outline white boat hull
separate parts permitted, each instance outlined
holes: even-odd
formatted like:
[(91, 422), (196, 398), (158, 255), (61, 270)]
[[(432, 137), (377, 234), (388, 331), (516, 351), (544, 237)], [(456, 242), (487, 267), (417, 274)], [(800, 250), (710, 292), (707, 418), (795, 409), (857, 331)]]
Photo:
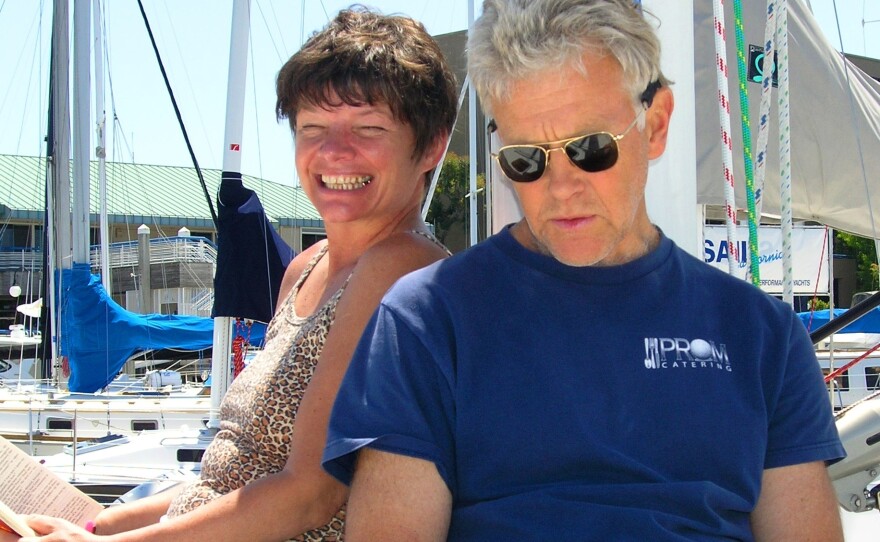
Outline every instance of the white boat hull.
[(180, 431), (159, 431), (128, 438), (109, 439), (105, 442), (94, 444), (81, 444), (74, 453), (72, 447), (51, 456), (39, 458), (43, 465), (70, 482), (100, 502), (108, 504), (142, 484), (155, 483), (170, 485), (195, 480), (199, 475), (202, 454), (214, 436), (210, 431), (184, 430)]
[(20, 393), (9, 389), (0, 391), (0, 434), (31, 455), (47, 455), (55, 453), (68, 444), (115, 434), (130, 436), (153, 431), (197, 429), (204, 428), (209, 416), (211, 397), (200, 395), (181, 394), (175, 395), (160, 394), (145, 395), (110, 394), (106, 395), (78, 394), (57, 395), (50, 393)]

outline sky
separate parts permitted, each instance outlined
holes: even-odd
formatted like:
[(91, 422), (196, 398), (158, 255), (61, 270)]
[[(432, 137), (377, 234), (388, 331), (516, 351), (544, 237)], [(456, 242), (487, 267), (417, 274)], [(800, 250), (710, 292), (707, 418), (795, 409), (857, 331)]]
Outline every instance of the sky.
[[(136, 0), (104, 0), (102, 8), (105, 31), (105, 109), (107, 113), (107, 159), (116, 161), (189, 167), (193, 166), (161, 76)], [(232, 0), (142, 0), (200, 167), (221, 169), (224, 132), (227, 70)], [(251, 28), (244, 132), (242, 142), (242, 172), (284, 184), (295, 184), (293, 142), (286, 122), (277, 123), (274, 112), (274, 80), (278, 69), (311, 33), (321, 28), (336, 11), (351, 4), (351, 0), (251, 0)], [(0, 154), (45, 155), (47, 80), (52, 0), (0, 0)], [(845, 52), (876, 58), (880, 57), (880, 3), (876, 0), (810, 0), (813, 11), (830, 41), (840, 48), (839, 35), (843, 35)], [(468, 0), (365, 0), (384, 13), (404, 13), (422, 21), (432, 35), (465, 29), (468, 24)]]

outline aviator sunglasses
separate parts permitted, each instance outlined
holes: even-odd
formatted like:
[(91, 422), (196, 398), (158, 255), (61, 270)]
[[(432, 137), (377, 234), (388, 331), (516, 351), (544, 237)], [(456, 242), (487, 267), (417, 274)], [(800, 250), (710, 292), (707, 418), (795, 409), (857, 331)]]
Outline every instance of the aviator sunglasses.
[[(584, 171), (593, 173), (608, 170), (616, 164), (619, 154), (618, 142), (634, 127), (650, 106), (660, 82), (652, 82), (641, 96), (642, 106), (633, 120), (618, 136), (607, 132), (596, 132), (567, 139), (539, 144), (523, 144), (503, 146), (497, 152), (492, 154), (507, 177), (515, 182), (524, 183), (536, 181), (542, 177), (549, 162), (550, 152), (560, 150), (564, 152), (572, 164)], [(490, 124), (490, 130), (495, 131), (494, 119)]]

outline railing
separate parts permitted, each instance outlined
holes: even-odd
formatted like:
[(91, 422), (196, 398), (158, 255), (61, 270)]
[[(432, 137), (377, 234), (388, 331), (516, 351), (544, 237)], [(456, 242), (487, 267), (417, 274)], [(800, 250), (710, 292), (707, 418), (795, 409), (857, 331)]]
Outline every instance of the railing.
[[(217, 250), (215, 245), (203, 237), (169, 237), (171, 238), (150, 239), (150, 263), (168, 263), (175, 262), (208, 263), (215, 264), (217, 259)], [(138, 262), (138, 241), (116, 243), (110, 244), (110, 268), (136, 266)], [(100, 265), (100, 248), (93, 246), (90, 252), (91, 263), (94, 267)]]
[(9, 271), (13, 270), (26, 271), (37, 271), (42, 269), (42, 251), (38, 249), (19, 247), (0, 248), (0, 271)]
[(192, 303), (192, 309), (198, 314), (205, 312), (210, 313), (214, 304), (214, 293), (213, 288), (209, 290), (205, 289), (202, 294), (194, 299)]
[[(217, 264), (217, 247), (204, 237), (171, 237), (150, 240), (150, 263), (161, 263), (180, 262)], [(13, 247), (0, 249), (0, 271), (41, 271), (43, 266), (41, 250), (32, 248)], [(138, 266), (138, 245), (137, 241), (110, 244), (110, 268)], [(92, 246), (90, 252), (90, 262), (94, 269), (100, 266), (100, 247)]]

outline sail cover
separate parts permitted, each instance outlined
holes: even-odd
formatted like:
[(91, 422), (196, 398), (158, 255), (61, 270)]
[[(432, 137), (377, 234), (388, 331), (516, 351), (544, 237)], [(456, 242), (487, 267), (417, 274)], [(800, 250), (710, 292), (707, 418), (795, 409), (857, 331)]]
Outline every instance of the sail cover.
[[(140, 351), (167, 348), (196, 351), (211, 348), (213, 338), (213, 319), (205, 317), (150, 314), (146, 315), (129, 312), (112, 300), (101, 284), (100, 276), (91, 274), (89, 264), (74, 264), (73, 268), (61, 270), (59, 315), (61, 324), (60, 345), (62, 355), (68, 357), (70, 369), (68, 388), (74, 392), (95, 392), (107, 386), (130, 357)], [(250, 344), (262, 344), (266, 326), (255, 323), (250, 333)]]
[[(847, 326), (837, 333), (863, 333), (880, 334), (880, 308), (874, 308), (866, 314)], [(797, 313), (799, 318), (806, 327), (808, 331), (815, 331), (826, 324), (830, 322), (831, 311), (826, 309), (812, 312), (801, 312)], [(834, 314), (833, 319), (839, 318), (845, 314), (849, 309), (834, 309)]]
[[(796, 219), (813, 220), (835, 228), (871, 238), (880, 237), (880, 215), (876, 216), (872, 209), (880, 210), (880, 84), (843, 57), (827, 40), (803, 0), (788, 0), (791, 155), (793, 214)], [(694, 4), (697, 147), (697, 203), (724, 205), (722, 166), (713, 29), (713, 2), (698, 0)], [(725, 8), (731, 125), (734, 151), (737, 207), (746, 208), (740, 104), (737, 78), (733, 2), (726, 2)], [(779, 166), (777, 116), (777, 89), (774, 89), (769, 136), (767, 174), (763, 196), (763, 213), (780, 215)], [(753, 55), (745, 54), (754, 63), (758, 52), (763, 50), (766, 11), (764, 2), (748, 2), (743, 17), (745, 47), (758, 47)], [(757, 140), (761, 87), (760, 82), (750, 81), (747, 85), (753, 146)]]
[(255, 192), (243, 186), (240, 173), (224, 171), (218, 195), (218, 259), (214, 282), (215, 296), (213, 316), (241, 317), (266, 322), (272, 318), (284, 272), (294, 255), (293, 251), (281, 238), (271, 225)]

